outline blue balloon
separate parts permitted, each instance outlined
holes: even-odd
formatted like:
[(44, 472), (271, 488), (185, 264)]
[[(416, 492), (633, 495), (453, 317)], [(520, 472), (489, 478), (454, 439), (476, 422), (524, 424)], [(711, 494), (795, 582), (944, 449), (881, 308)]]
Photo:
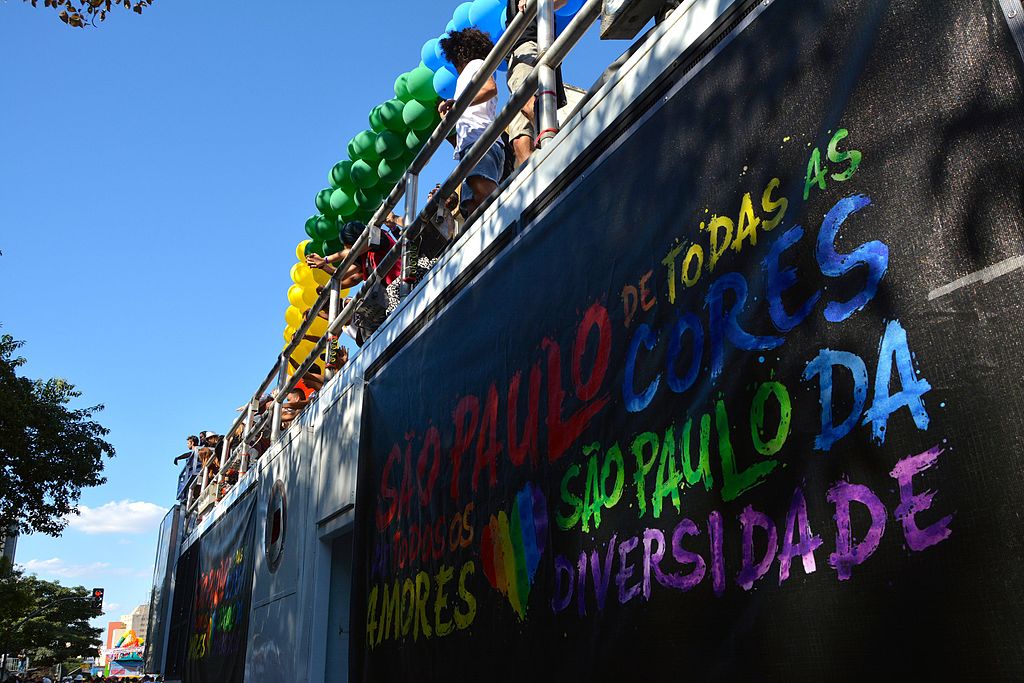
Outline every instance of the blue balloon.
[(441, 41), (446, 39), (450, 37), (448, 33), (445, 33), (437, 38), (437, 43), (435, 49), (436, 58), (445, 63), (448, 63), (445, 54), (441, 45)]
[(558, 36), (564, 31), (571, 21), (573, 17), (561, 16), (556, 13), (554, 17), (555, 21), (555, 35)]
[(507, 7), (502, 10), (500, 20), (500, 24), (503, 31), (507, 28), (507, 21), (508, 23), (507, 14)]
[(440, 50), (438, 38), (432, 38), (423, 45), (421, 51), (421, 56), (423, 64), (427, 66), (431, 71), (435, 71), (443, 66), (444, 60), (438, 57), (438, 53)]
[(454, 21), (449, 21), (447, 25), (446, 24), (445, 32), (450, 34), (451, 33), (457, 30)]
[(478, 29), (487, 33), (496, 41), (502, 31), (501, 22), (501, 13), (505, 8), (505, 4), (499, 0), (473, 0), (469, 15), (472, 25)]
[(440, 68), (434, 73), (433, 82), (433, 86), (438, 95), (445, 99), (453, 99), (455, 95), (457, 79), (455, 73), (447, 68)]
[(471, 26), (469, 15), (472, 2), (464, 2), (455, 9), (453, 14), (452, 21), (455, 26), (455, 30), (461, 31)]
[(562, 7), (554, 11), (556, 16), (569, 17), (575, 16), (583, 6), (585, 0), (568, 0), (568, 2)]

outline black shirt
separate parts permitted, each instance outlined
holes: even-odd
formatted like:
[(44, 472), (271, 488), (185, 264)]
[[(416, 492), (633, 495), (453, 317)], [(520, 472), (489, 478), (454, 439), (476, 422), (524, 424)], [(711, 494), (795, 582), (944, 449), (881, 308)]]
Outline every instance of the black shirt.
[[(514, 49), (527, 42), (537, 42), (538, 38), (537, 27), (536, 21), (533, 21), (526, 29), (513, 46)], [(510, 24), (519, 12), (518, 7), (518, 0), (506, 0), (506, 5), (507, 23)]]

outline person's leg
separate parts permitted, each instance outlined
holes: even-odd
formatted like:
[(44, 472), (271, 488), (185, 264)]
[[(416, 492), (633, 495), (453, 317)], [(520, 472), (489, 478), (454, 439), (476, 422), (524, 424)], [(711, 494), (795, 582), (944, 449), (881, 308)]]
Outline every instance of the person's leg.
[(522, 166), (528, 160), (534, 149), (532, 134), (525, 134), (517, 137), (512, 140), (512, 145), (516, 160), (516, 167)]
[(500, 141), (494, 143), (464, 182), (460, 208), (462, 215), (467, 218), (496, 190), (498, 182), (501, 178), (504, 161), (504, 149)]
[(497, 187), (497, 182), (481, 176), (469, 176), (466, 181), (472, 192), (472, 197), (464, 198), (461, 204), (463, 215), (469, 217)]
[[(535, 135), (534, 116), (534, 98), (531, 97), (509, 125), (508, 132), (515, 154), (517, 167), (526, 162), (534, 148), (533, 143)], [(514, 93), (522, 87), (536, 62), (537, 50), (537, 44), (531, 42), (523, 45), (516, 49), (508, 75), (508, 84), (510, 92)]]

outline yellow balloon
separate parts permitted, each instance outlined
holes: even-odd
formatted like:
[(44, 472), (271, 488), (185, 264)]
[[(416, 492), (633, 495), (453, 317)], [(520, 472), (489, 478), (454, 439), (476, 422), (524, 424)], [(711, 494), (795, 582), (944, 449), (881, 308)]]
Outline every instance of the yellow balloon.
[(315, 281), (313, 273), (304, 263), (297, 263), (292, 266), (290, 275), (293, 282), (301, 286), (306, 286), (315, 284)]
[(286, 343), (282, 350), (290, 343), (295, 334), (296, 329), (290, 326), (287, 326), (284, 331), (283, 336)]
[(298, 262), (305, 262), (305, 249), (307, 245), (311, 243), (312, 240), (304, 240), (297, 245), (295, 253)]
[(339, 296), (342, 301), (348, 296), (350, 292), (350, 288), (346, 288), (341, 290)]
[(304, 289), (298, 285), (294, 284), (288, 289), (287, 297), (291, 305), (296, 307), (303, 311), (309, 308), (311, 304), (306, 304), (304, 300)]
[(308, 356), (314, 347), (314, 343), (304, 340), (296, 347), (291, 356), (292, 359), (301, 364)]
[(303, 287), (301, 289), (301, 298), (303, 305), (299, 308), (310, 308), (316, 303), (318, 296), (315, 289)]
[(312, 279), (317, 285), (322, 286), (327, 284), (330, 280), (330, 275), (326, 271), (319, 269), (310, 269), (307, 267), (311, 274)]
[(297, 308), (293, 306), (289, 306), (286, 310), (285, 315), (285, 319), (289, 326), (297, 329), (302, 325), (303, 319), (302, 312)]
[(327, 331), (328, 327), (328, 323), (325, 319), (318, 316), (313, 321), (307, 333), (319, 337), (323, 336)]

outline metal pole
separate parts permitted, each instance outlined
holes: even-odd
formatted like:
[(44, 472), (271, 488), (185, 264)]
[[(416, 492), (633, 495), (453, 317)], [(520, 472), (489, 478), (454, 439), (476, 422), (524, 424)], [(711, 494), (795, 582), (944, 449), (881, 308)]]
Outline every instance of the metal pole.
[[(418, 258), (418, 250), (415, 244), (406, 238), (402, 245), (402, 269), (403, 281), (400, 288), (400, 297), (404, 299), (411, 291), (418, 276), (417, 262)], [(418, 174), (410, 172), (405, 175), (405, 213), (403, 232), (414, 223), (416, 218), (418, 183)]]
[(273, 412), (271, 432), (271, 444), (275, 443), (280, 436), (281, 426), (282, 405), (284, 398), (282, 395), (286, 382), (287, 376), (287, 359), (284, 355), (280, 355), (279, 362), (277, 388), (278, 393), (273, 403)]
[(217, 477), (218, 487), (224, 478), (224, 471), (230, 457), (229, 442), (229, 438), (230, 434), (225, 434), (222, 439), (221, 454), (220, 465)]
[[(558, 131), (556, 77), (554, 68), (541, 62), (537, 67), (538, 75), (538, 84), (537, 99), (535, 111), (538, 135), (536, 141), (537, 147), (541, 147), (544, 141), (554, 137)], [(538, 36), (538, 59), (543, 58), (554, 41), (555, 26), (553, 0), (538, 0), (537, 30)]]
[[(328, 308), (328, 321), (333, 320), (339, 311), (340, 301), (341, 282), (339, 278), (332, 278), (330, 285), (330, 298)], [(329, 367), (332, 355), (332, 353), (337, 353), (336, 344), (338, 335), (328, 334), (328, 346), (325, 352), (324, 379), (325, 384), (335, 376), (335, 370)]]
[(239, 475), (243, 475), (247, 472), (249, 465), (249, 446), (248, 442), (259, 400), (258, 398), (252, 398), (247, 407), (244, 426), (242, 432), (241, 445), (243, 449)]

